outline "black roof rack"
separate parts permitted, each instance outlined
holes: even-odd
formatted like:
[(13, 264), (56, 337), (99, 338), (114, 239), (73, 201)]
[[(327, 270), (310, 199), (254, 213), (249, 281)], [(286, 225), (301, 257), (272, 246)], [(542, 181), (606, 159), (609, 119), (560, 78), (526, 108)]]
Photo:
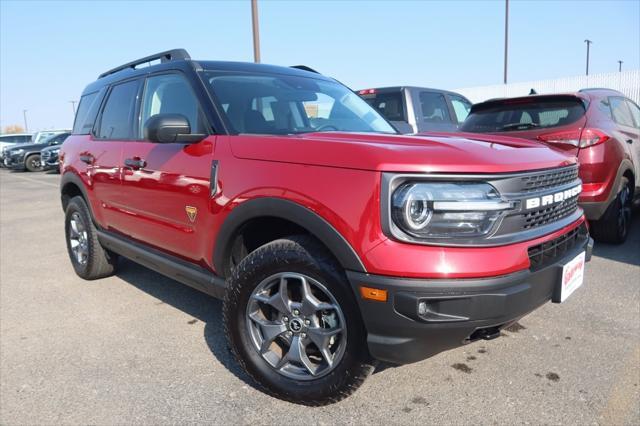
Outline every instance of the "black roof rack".
[(135, 69), (136, 66), (142, 64), (156, 60), (160, 60), (163, 63), (176, 60), (189, 60), (190, 56), (185, 49), (173, 49), (148, 56), (122, 65), (100, 74), (98, 78), (102, 78), (120, 71), (127, 69)]
[(290, 66), (290, 68), (298, 69), (306, 71), (315, 73), (320, 74), (319, 72), (307, 66), (303, 65), (297, 65), (293, 66)]

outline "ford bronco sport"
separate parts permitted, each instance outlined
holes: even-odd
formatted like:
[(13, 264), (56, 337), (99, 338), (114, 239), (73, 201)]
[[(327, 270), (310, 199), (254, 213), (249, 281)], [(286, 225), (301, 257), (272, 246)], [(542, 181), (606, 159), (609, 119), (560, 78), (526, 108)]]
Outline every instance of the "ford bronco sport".
[[(83, 91), (72, 134), (61, 149), (61, 193), (68, 253), (77, 275), (88, 280), (113, 275), (120, 255), (223, 300), (223, 320), (230, 347), (241, 366), (272, 396), (314, 406), (340, 400), (354, 391), (373, 370), (377, 359), (397, 364), (414, 362), (474, 340), (494, 338), (504, 328), (549, 300), (563, 302), (582, 282), (584, 263), (590, 259), (592, 243), (577, 199), (581, 188), (576, 161), (535, 142), (491, 135), (435, 137), (398, 136), (386, 120), (348, 88), (305, 67), (280, 67), (258, 64), (191, 60), (185, 50), (173, 50), (135, 61), (106, 72)], [(161, 62), (141, 69), (137, 66), (155, 60)]]

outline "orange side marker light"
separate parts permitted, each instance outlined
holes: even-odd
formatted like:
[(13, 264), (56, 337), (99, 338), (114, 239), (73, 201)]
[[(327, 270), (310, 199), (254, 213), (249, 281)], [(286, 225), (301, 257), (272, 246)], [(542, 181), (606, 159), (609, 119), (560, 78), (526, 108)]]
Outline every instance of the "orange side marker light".
[(385, 302), (387, 301), (387, 290), (385, 290), (361, 286), (360, 291), (361, 297), (366, 300), (369, 300)]

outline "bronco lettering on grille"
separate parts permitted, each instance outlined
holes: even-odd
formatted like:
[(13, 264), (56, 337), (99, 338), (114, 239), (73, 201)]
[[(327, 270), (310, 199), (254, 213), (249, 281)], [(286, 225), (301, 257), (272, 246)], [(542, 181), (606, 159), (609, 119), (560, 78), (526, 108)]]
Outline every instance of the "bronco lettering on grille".
[(581, 190), (581, 184), (566, 190), (551, 194), (540, 197), (536, 197), (527, 199), (525, 203), (525, 208), (527, 210), (554, 204), (567, 200), (576, 196), (580, 194)]

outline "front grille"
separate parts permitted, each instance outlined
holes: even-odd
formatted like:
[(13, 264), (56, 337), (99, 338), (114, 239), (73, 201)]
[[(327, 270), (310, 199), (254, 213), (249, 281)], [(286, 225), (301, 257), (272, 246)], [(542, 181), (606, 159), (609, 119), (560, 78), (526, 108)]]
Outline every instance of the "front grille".
[(522, 192), (526, 193), (542, 191), (567, 184), (578, 179), (578, 165), (573, 165), (560, 169), (544, 173), (531, 175), (522, 177)]
[(533, 270), (540, 269), (554, 262), (574, 247), (588, 234), (585, 223), (577, 227), (565, 234), (552, 240), (533, 246), (528, 249), (528, 255), (530, 262), (530, 268)]
[(570, 199), (548, 207), (543, 207), (523, 214), (524, 222), (523, 229), (530, 229), (551, 223), (570, 215), (575, 212), (578, 206), (578, 198), (577, 196)]

